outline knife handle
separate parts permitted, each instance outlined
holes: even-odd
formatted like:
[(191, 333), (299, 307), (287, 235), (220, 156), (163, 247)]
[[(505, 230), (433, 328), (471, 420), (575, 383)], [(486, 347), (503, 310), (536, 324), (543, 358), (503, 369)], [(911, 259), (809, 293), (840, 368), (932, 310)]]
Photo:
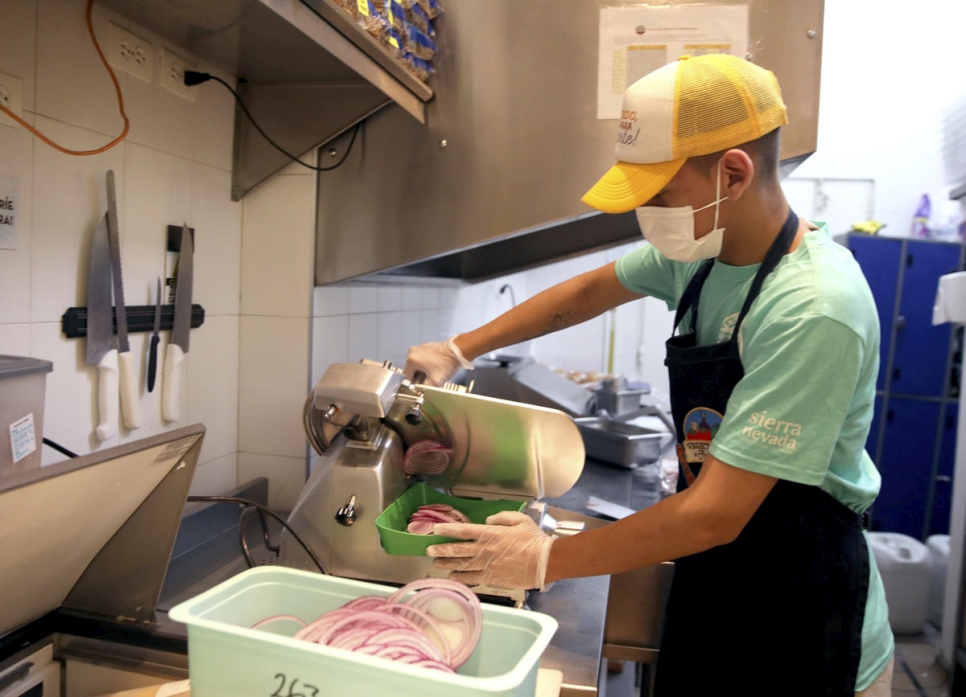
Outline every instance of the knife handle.
[(153, 392), (157, 370), (157, 359), (158, 347), (160, 340), (160, 336), (156, 334), (151, 337), (149, 349), (147, 379), (147, 388), (148, 392)]
[(139, 405), (139, 394), (133, 352), (127, 351), (118, 354), (120, 393), (120, 405), (123, 422), (126, 428), (130, 430), (137, 430), (141, 425), (141, 417)]
[(118, 354), (116, 349), (112, 349), (105, 354), (97, 365), (98, 373), (98, 418), (99, 422), (96, 428), (96, 436), (102, 442), (111, 438), (116, 434), (118, 417)]
[(163, 379), (162, 394), (162, 417), (169, 422), (177, 421), (179, 417), (181, 382), (181, 368), (185, 355), (180, 346), (174, 343), (168, 343), (166, 350), (162, 381)]

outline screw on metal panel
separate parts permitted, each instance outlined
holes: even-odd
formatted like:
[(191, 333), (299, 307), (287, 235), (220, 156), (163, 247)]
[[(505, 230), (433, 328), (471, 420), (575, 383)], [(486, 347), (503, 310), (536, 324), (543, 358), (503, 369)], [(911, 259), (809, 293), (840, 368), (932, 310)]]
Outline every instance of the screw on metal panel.
[(441, 141), (440, 139), (439, 146), (440, 148), (444, 148), (448, 146), (448, 142), (446, 139), (442, 139)]
[(328, 155), (333, 158), (337, 156), (338, 155), (338, 151), (334, 148), (330, 148), (328, 151)]
[(817, 32), (814, 30), (807, 30), (806, 35), (809, 39), (813, 39), (817, 37)]
[(749, 61), (753, 61), (754, 55), (753, 53), (749, 52), (747, 52), (745, 58)]

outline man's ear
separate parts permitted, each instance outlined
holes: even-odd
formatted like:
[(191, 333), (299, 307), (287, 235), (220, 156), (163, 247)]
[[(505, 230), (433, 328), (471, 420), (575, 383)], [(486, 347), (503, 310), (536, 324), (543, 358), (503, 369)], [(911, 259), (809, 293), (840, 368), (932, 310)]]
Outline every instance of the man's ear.
[(722, 155), (721, 164), (722, 188), (722, 195), (733, 201), (738, 200), (751, 184), (756, 174), (754, 162), (750, 155), (743, 150), (735, 148), (727, 151)]

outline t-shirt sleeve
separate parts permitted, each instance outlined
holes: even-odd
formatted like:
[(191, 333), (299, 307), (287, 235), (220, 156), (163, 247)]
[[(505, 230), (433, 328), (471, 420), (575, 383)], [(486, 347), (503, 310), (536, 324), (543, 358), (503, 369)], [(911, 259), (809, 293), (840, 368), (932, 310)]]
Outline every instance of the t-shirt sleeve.
[(741, 349), (745, 375), (734, 389), (727, 405), (725, 417), (709, 451), (714, 457), (732, 466), (807, 485), (818, 485), (824, 480), (833, 451), (847, 417), (861, 370), (865, 349), (861, 337), (844, 324), (821, 314), (809, 314), (804, 316), (775, 318), (760, 327)]
[(663, 300), (667, 304), (669, 309), (674, 309), (683, 291), (682, 279), (689, 265), (671, 261), (658, 252), (652, 244), (644, 244), (619, 258), (616, 263), (616, 274), (621, 284), (629, 290)]

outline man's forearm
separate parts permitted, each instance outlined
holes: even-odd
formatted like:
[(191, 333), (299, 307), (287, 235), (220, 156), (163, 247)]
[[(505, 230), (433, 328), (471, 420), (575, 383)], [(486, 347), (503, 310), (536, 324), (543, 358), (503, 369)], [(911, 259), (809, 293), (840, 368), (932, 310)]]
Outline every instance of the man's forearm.
[(549, 288), (508, 311), (480, 328), (459, 335), (455, 341), (465, 357), (470, 360), (489, 352), (524, 341), (534, 339), (579, 324), (623, 303), (642, 297), (622, 287), (616, 277), (612, 263)]
[(738, 535), (770, 492), (777, 479), (730, 466), (708, 455), (696, 482), (684, 491), (609, 525), (555, 541), (551, 550), (546, 578), (547, 583), (567, 578), (619, 573), (697, 553), (731, 541)]

